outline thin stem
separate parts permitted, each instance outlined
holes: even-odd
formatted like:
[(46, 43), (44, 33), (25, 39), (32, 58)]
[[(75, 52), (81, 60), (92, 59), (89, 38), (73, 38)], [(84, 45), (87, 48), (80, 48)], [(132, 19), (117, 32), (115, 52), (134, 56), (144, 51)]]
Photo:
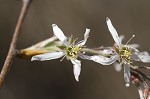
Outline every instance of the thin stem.
[(16, 44), (18, 39), (19, 34), (20, 34), (21, 27), (26, 14), (28, 8), (30, 3), (30, 0), (22, 0), (23, 3), (20, 15), (18, 19), (18, 21), (14, 32), (10, 46), (9, 51), (8, 53), (2, 69), (0, 75), (0, 88), (1, 88), (7, 73), (9, 69), (15, 55)]
[(82, 48), (81, 51), (84, 52), (90, 53), (93, 54), (100, 55), (110, 58), (112, 56), (110, 54), (106, 54), (100, 51), (97, 51), (92, 49), (86, 48)]
[[(30, 47), (24, 49), (18, 50), (16, 50), (17, 54), (16, 52), (16, 57), (24, 59), (31, 59), (31, 57), (32, 57), (39, 54), (43, 54), (48, 52), (59, 51), (61, 48), (62, 46), (64, 49), (64, 45), (63, 47), (62, 44), (58, 41), (56, 41), (57, 39), (58, 38), (54, 36), (50, 38), (42, 41), (34, 45), (33, 45)], [(81, 48), (81, 49), (80, 51), (84, 53), (95, 54), (95, 55), (99, 55), (109, 58), (113, 55), (104, 53), (98, 48), (90, 49), (92, 48)], [(46, 47), (43, 47), (47, 45), (47, 44), (51, 44), (49, 43), (54, 43), (55, 45), (56, 46), (52, 45), (53, 46), (48, 45), (50, 49), (46, 49)]]
[(148, 66), (140, 66), (137, 68), (141, 68), (150, 70), (150, 67)]

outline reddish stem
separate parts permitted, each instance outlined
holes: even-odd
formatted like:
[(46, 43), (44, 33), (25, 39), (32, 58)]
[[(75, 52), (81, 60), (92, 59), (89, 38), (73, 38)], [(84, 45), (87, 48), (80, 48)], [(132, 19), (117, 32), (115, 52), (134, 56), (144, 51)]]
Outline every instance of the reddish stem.
[(1, 88), (5, 78), (7, 74), (11, 64), (15, 55), (16, 44), (19, 36), (22, 25), (24, 19), (30, 3), (30, 0), (22, 0), (23, 3), (19, 18), (18, 17), (18, 21), (13, 35), (9, 50), (5, 61), (2, 69), (0, 75), (0, 88)]

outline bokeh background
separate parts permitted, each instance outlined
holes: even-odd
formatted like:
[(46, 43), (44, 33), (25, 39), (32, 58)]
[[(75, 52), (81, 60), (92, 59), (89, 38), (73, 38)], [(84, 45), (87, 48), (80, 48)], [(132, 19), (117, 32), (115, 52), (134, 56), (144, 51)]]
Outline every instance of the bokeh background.
[[(124, 42), (125, 44), (133, 34), (137, 36), (130, 43), (137, 43), (141, 45), (139, 49), (145, 51), (146, 50), (150, 52), (150, 44), (149, 46), (150, 38), (150, 0), (33, 0), (23, 25), (17, 46), (17, 49), (20, 49), (28, 47), (40, 41), (48, 38), (53, 35), (51, 24), (56, 23), (64, 32), (68, 37), (72, 34), (80, 40), (83, 39), (83, 35), (86, 27), (91, 29), (90, 36), (86, 45), (89, 47), (98, 47), (102, 45), (107, 46), (112, 46), (114, 42), (109, 32), (105, 21), (108, 16), (120, 35), (123, 34), (126, 38)], [(0, 99), (139, 99), (138, 93), (136, 87), (132, 85), (128, 88), (126, 88), (123, 76), (123, 72), (116, 72), (112, 66), (103, 66), (99, 64), (95, 63), (91, 61), (82, 60), (82, 71), (80, 77), (80, 82), (76, 82), (74, 78), (73, 71), (73, 67), (70, 61), (67, 61), (65, 58), (61, 63), (59, 60), (55, 60), (42, 62), (32, 62), (25, 60), (19, 59), (15, 59), (12, 64), (3, 86), (0, 92)], [(21, 5), (22, 5), (20, 0), (0, 0), (0, 67), (1, 69), (5, 60), (9, 47), (11, 40), (20, 11)]]

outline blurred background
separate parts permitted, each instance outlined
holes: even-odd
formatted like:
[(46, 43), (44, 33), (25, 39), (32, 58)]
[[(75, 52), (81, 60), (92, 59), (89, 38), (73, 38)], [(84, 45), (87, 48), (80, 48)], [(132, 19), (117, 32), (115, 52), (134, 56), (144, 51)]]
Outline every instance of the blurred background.
[[(86, 45), (89, 47), (98, 47), (102, 45), (107, 46), (112, 46), (114, 42), (107, 28), (106, 21), (106, 17), (109, 17), (120, 35), (122, 34), (126, 37), (123, 43), (126, 43), (133, 34), (137, 36), (129, 43), (137, 43), (141, 45), (139, 49), (143, 51), (146, 50), (150, 52), (149, 38), (150, 36), (150, 0), (33, 0), (23, 25), (17, 46), (17, 49), (20, 49), (28, 47), (40, 41), (48, 38), (53, 35), (51, 24), (55, 23), (62, 29), (66, 36), (70, 36), (72, 33), (74, 37), (78, 37), (81, 41), (86, 28), (91, 28), (90, 36)], [(15, 59), (12, 64), (3, 86), (0, 92), (0, 99), (139, 99), (138, 93), (136, 87), (132, 85), (128, 88), (126, 88), (123, 76), (123, 71), (119, 72), (115, 71), (113, 66), (103, 66), (99, 64), (95, 63), (91, 61), (82, 60), (82, 71), (80, 77), (80, 81), (78, 82), (75, 81), (73, 73), (73, 67), (70, 61), (67, 61), (65, 58), (61, 63), (59, 59), (50, 61), (38, 62), (31, 62), (27, 60), (19, 59)], [(20, 11), (22, 5), (21, 0), (0, 0), (0, 69), (1, 69), (8, 51), (11, 40)]]

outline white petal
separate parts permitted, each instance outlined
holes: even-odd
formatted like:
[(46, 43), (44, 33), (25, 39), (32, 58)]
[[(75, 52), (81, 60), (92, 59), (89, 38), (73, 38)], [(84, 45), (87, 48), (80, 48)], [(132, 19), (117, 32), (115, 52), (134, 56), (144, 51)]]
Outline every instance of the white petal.
[(81, 41), (77, 43), (78, 46), (82, 46), (85, 45), (86, 42), (89, 36), (90, 30), (91, 29), (86, 29), (84, 36), (84, 40)]
[(73, 63), (73, 68), (74, 74), (76, 81), (79, 81), (79, 77), (81, 70), (81, 61), (80, 61), (76, 59), (75, 60), (71, 59), (72, 65)]
[(90, 60), (91, 56), (85, 55), (81, 53), (78, 54), (78, 55), (80, 58)]
[(129, 44), (128, 46), (129, 46), (131, 50), (135, 52), (139, 52), (139, 51), (136, 47), (132, 47), (134, 46)]
[(47, 53), (33, 56), (31, 60), (32, 61), (39, 60), (37, 61), (42, 61), (56, 59), (61, 57), (65, 54), (62, 52), (49, 52), (51, 53)]
[(131, 75), (130, 72), (130, 68), (129, 64), (123, 64), (124, 68), (124, 78), (126, 82), (126, 87), (129, 87), (130, 83), (130, 79)]
[(108, 48), (110, 49), (105, 49), (99, 52), (105, 53), (103, 54), (107, 54), (110, 55), (108, 54), (112, 55), (116, 53), (114, 52), (113, 48)]
[(139, 48), (140, 45), (138, 44), (129, 44), (127, 45), (133, 48)]
[(107, 17), (106, 20), (108, 28), (114, 40), (119, 47), (121, 46), (121, 42), (119, 38), (118, 34), (116, 30), (113, 26), (110, 19)]
[(122, 67), (119, 63), (115, 62), (113, 65), (116, 71), (119, 72), (121, 71)]
[(144, 51), (145, 52), (138, 52), (140, 53), (136, 52), (138, 53), (133, 53), (132, 56), (135, 61), (139, 61), (147, 63), (150, 63), (150, 56), (148, 52)]
[(121, 44), (124, 38), (125, 38), (124, 35), (120, 35), (119, 37)]
[(144, 55), (149, 56), (149, 53), (146, 51), (140, 52), (141, 55)]
[(150, 63), (150, 56), (144, 55), (138, 55), (138, 56), (142, 62), (149, 63)]
[(99, 63), (103, 65), (109, 65), (113, 63), (117, 60), (118, 56), (116, 55), (109, 58), (103, 56), (97, 55), (93, 55), (95, 56), (89, 56), (90, 58), (89, 59), (95, 62)]
[(137, 61), (141, 61), (137, 54), (138, 53), (133, 53), (131, 57), (133, 60)]
[(67, 39), (67, 38), (62, 31), (56, 24), (52, 24), (54, 34), (55, 34), (58, 39), (64, 43), (66, 43)]
[(141, 88), (139, 89), (138, 90), (139, 93), (140, 99), (144, 99), (144, 97), (142, 89)]

